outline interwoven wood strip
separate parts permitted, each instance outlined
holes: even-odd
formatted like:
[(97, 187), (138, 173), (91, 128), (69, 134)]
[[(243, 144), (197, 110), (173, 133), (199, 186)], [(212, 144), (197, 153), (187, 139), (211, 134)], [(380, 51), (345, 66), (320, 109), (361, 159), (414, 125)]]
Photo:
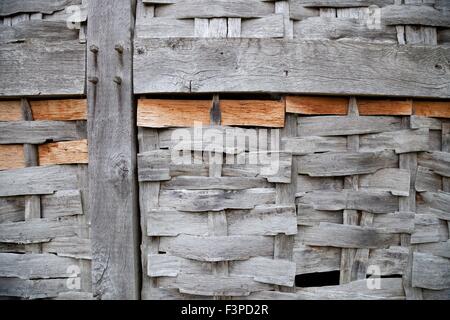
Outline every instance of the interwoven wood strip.
[[(286, 96), (286, 120), (280, 136), (282, 153), (290, 159), (278, 174), (269, 177), (261, 173), (262, 166), (227, 164), (226, 159), (244, 153), (249, 157), (253, 150), (248, 144), (241, 149), (201, 143), (200, 138), (181, 145), (171, 139), (181, 130), (184, 135), (195, 135), (191, 119), (180, 129), (160, 121), (139, 129), (140, 152), (138, 156), (138, 168), (140, 185), (141, 225), (144, 234), (142, 263), (146, 274), (143, 280), (142, 297), (146, 299), (233, 298), (274, 299), (449, 299), (449, 222), (450, 195), (446, 184), (450, 174), (450, 155), (448, 151), (449, 118), (447, 112), (448, 102), (433, 102), (383, 99)], [(341, 271), (340, 284), (321, 287), (294, 287), (294, 277), (311, 274)], [(203, 106), (212, 123), (220, 124), (221, 99), (212, 99), (208, 109), (204, 101), (192, 101), (188, 104)], [(152, 116), (160, 120), (157, 113), (175, 122), (180, 113), (171, 111), (175, 103), (170, 100), (157, 100), (158, 108)], [(235, 107), (234, 120), (239, 129), (240, 113), (246, 120), (253, 100)], [(187, 152), (194, 163), (181, 165), (171, 161), (175, 150)], [(379, 289), (371, 289), (366, 280), (374, 272), (382, 277)], [(219, 153), (224, 162), (218, 167), (209, 161)], [(412, 154), (418, 165), (407, 167), (404, 163)], [(222, 136), (226, 136), (227, 126), (212, 126)], [(417, 205), (405, 206), (417, 192)], [(245, 129), (265, 130), (256, 122)], [(358, 141), (358, 148), (348, 148), (351, 139)], [(293, 242), (285, 241), (294, 234)], [(292, 188), (293, 199), (288, 200)]]
[[(91, 299), (91, 249), (89, 237), (89, 220), (86, 202), (88, 194), (87, 173), (87, 145), (85, 124), (85, 113), (85, 100), (47, 100), (33, 101), (23, 100), (2, 101), (0, 120), (0, 214), (0, 296), (27, 299)], [(56, 142), (45, 142), (51, 140)]]

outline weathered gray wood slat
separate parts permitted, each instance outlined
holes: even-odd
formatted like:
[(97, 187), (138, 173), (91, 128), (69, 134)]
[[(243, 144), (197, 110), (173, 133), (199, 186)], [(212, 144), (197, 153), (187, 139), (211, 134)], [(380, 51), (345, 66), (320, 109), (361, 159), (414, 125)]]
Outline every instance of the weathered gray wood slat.
[(397, 33), (395, 27), (388, 27), (382, 24), (379, 29), (369, 29), (367, 24), (362, 24), (360, 20), (354, 19), (327, 18), (325, 17), (313, 17), (294, 23), (294, 37), (303, 40), (347, 40), (370, 41), (390, 43), (397, 43)]
[(171, 155), (169, 150), (154, 150), (144, 153), (138, 154), (137, 160), (138, 170), (138, 180), (141, 182), (149, 181), (148, 182), (162, 181), (171, 180), (170, 171), (171, 159)]
[(438, 290), (446, 289), (450, 288), (450, 259), (439, 257), (424, 253), (415, 252), (413, 258), (412, 283), (413, 286), (427, 289)]
[(421, 206), (418, 211), (421, 213), (427, 213), (436, 215), (440, 219), (450, 221), (450, 193), (444, 192), (425, 192), (420, 194), (425, 204)]
[(354, 281), (343, 285), (306, 288), (298, 288), (295, 293), (290, 293), (271, 291), (257, 292), (252, 294), (248, 299), (253, 299), (262, 300), (267, 299), (272, 300), (276, 299), (287, 300), (404, 300), (405, 298), (404, 291), (402, 283), (402, 279), (390, 278), (381, 280), (381, 289), (370, 289), (368, 288), (366, 279)]
[(174, 4), (163, 6), (155, 7), (155, 16), (160, 17), (173, 17), (181, 19), (192, 18), (220, 18), (224, 17), (235, 18), (242, 18), (263, 17), (272, 14), (274, 11), (274, 7), (273, 3), (267, 3), (257, 0), (237, 0), (233, 1), (221, 0), (190, 0), (186, 1), (178, 1)]
[(78, 140), (85, 138), (86, 134), (86, 128), (81, 123), (65, 121), (11, 121), (9, 122), (0, 122), (0, 144), (20, 144), (24, 143), (31, 144), (41, 144), (47, 141), (55, 141)]
[(289, 0), (290, 4), (300, 4), (306, 7), (320, 7), (341, 8), (363, 7), (367, 7), (371, 5), (376, 5), (381, 7), (387, 5), (394, 4), (394, 0)]
[(442, 190), (442, 177), (434, 172), (430, 169), (422, 166), (418, 166), (417, 171), (415, 185), (415, 190), (419, 192), (429, 191), (434, 192), (438, 192), (436, 191)]
[(148, 257), (147, 271), (147, 275), (151, 277), (175, 277), (182, 273), (183, 274), (212, 274), (212, 263), (206, 263), (179, 257), (168, 254), (149, 254)]
[(0, 74), (0, 96), (61, 95), (77, 95), (84, 94), (85, 76), (85, 45), (81, 44), (77, 41), (55, 41), (49, 42), (42, 40), (36, 40), (31, 42), (8, 44), (2, 44), (0, 47), (0, 68), (2, 71)]
[(75, 220), (63, 220), (37, 219), (22, 222), (8, 223), (0, 224), (0, 242), (11, 243), (28, 244), (48, 242), (57, 237), (69, 237), (78, 235), (79, 230), (79, 226), (77, 226)]
[(225, 236), (205, 237), (181, 235), (176, 237), (164, 237), (160, 238), (160, 251), (167, 252), (180, 257), (201, 261), (210, 262), (238, 260), (245, 260), (251, 257), (262, 256), (273, 256), (273, 237), (259, 236)]
[(347, 142), (345, 137), (329, 137), (310, 136), (306, 137), (288, 137), (282, 138), (282, 150), (290, 152), (294, 155), (304, 155), (313, 153), (328, 152), (343, 152), (347, 150)]
[(433, 151), (429, 153), (422, 153), (418, 155), (418, 165), (428, 168), (434, 171), (435, 173), (445, 177), (450, 177), (450, 153), (446, 152)]
[(269, 290), (273, 288), (273, 286), (259, 282), (257, 282), (250, 277), (236, 276), (201, 275), (192, 275), (182, 274), (174, 279), (172, 278), (160, 278), (158, 282), (159, 286), (163, 288), (174, 288), (179, 289), (180, 293), (209, 296), (248, 296), (251, 292)]
[(254, 177), (208, 177), (180, 176), (172, 178), (172, 179), (161, 184), (161, 189), (175, 190), (179, 189), (192, 190), (206, 190), (210, 189), (227, 190), (241, 190), (255, 188), (273, 188), (273, 184), (267, 182), (266, 178)]
[(341, 250), (340, 248), (326, 247), (314, 247), (301, 245), (297, 244), (293, 252), (293, 260), (296, 264), (296, 274), (305, 274), (310, 273), (323, 272), (338, 271), (340, 268)]
[(62, 191), (58, 191), (51, 195), (45, 195), (41, 197), (41, 214), (42, 218), (53, 218), (65, 216), (82, 215), (83, 213), (81, 194), (80, 190), (64, 190)]
[(416, 245), (419, 252), (430, 254), (436, 256), (444, 257), (446, 258), (450, 258), (450, 240), (445, 241), (447, 242), (443, 242), (429, 243)]
[(399, 117), (381, 116), (323, 116), (319, 117), (298, 117), (298, 134), (301, 136), (330, 136), (357, 135), (400, 130), (401, 126), (401, 120)]
[(91, 292), (77, 292), (73, 291), (71, 292), (63, 292), (58, 294), (57, 297), (53, 298), (55, 300), (96, 300)]
[(67, 22), (61, 21), (33, 20), (26, 21), (23, 21), (13, 26), (0, 25), (0, 43), (9, 43), (26, 41), (30, 39), (44, 39), (47, 41), (62, 41), (77, 40), (79, 35), (79, 30), (67, 28)]
[(407, 267), (409, 251), (407, 247), (393, 246), (386, 249), (379, 249), (371, 250), (369, 258), (368, 265), (380, 266), (381, 275), (403, 275)]
[(42, 243), (43, 252), (52, 253), (59, 255), (58, 256), (75, 258), (76, 259), (82, 259), (91, 260), (92, 256), (92, 251), (90, 239), (82, 238), (78, 236), (74, 236), (68, 237), (62, 236), (64, 237), (57, 237), (53, 238), (50, 242)]
[(13, 0), (3, 0), (0, 4), (0, 16), (6, 16), (15, 14), (20, 13), (34, 13), (36, 12), (48, 14), (61, 10), (70, 5), (80, 5), (82, 1), (80, 0), (23, 0), (19, 1)]
[(381, 16), (382, 22), (388, 25), (417, 25), (441, 27), (450, 27), (450, 16), (441, 11), (425, 5), (392, 5), (381, 8)]
[(396, 168), (398, 165), (398, 157), (393, 151), (387, 150), (386, 151), (376, 152), (355, 152), (327, 153), (306, 155), (298, 158), (298, 173), (316, 177), (343, 176), (373, 173), (381, 169), (390, 168)]
[(423, 293), (423, 296), (424, 300), (449, 300), (450, 298), (450, 289), (438, 290), (434, 290), (422, 289)]
[(297, 242), (312, 246), (320, 246), (344, 248), (368, 248), (370, 249), (388, 247), (390, 245), (396, 245), (400, 238), (395, 234), (387, 234), (374, 228), (326, 223), (322, 223), (318, 226), (308, 227), (300, 227), (299, 233), (297, 236)]
[(386, 149), (393, 149), (398, 154), (415, 152), (428, 151), (430, 147), (429, 142), (430, 135), (428, 129), (418, 129), (416, 130), (404, 130), (364, 135), (360, 137), (360, 151), (382, 151)]
[(135, 1), (114, 1), (107, 4), (101, 0), (89, 0), (88, 4), (87, 47), (98, 46), (98, 53), (88, 50), (87, 67), (87, 77), (98, 77), (98, 83), (88, 82), (87, 89), (89, 124), (89, 207), (92, 226), (91, 237), (93, 252), (92, 258), (93, 295), (101, 299), (137, 299), (139, 295), (139, 285), (138, 200), (136, 165), (137, 144), (135, 123), (136, 115), (132, 86), (132, 37), (134, 33), (134, 22)]
[(434, 3), (434, 7), (438, 9), (450, 10), (450, 3), (446, 0), (435, 0)]
[(410, 179), (411, 179), (409, 170), (401, 169), (390, 168), (388, 169), (382, 169), (378, 171), (373, 174), (365, 175), (361, 175), (359, 178), (359, 182), (361, 189), (367, 190), (380, 191), (388, 191), (397, 196), (409, 196), (410, 190)]
[(240, 37), (245, 38), (282, 38), (284, 35), (284, 16), (281, 14), (273, 14), (264, 17), (253, 19), (246, 19), (241, 22), (241, 33)]
[(270, 204), (275, 202), (275, 189), (267, 188), (254, 188), (256, 189), (234, 190), (161, 190), (159, 201), (161, 207), (173, 207), (185, 211), (201, 211), (219, 211), (227, 209), (252, 209), (257, 205)]
[[(409, 96), (414, 97), (431, 97), (450, 98), (450, 85), (447, 81), (449, 74), (435, 67), (445, 65), (450, 53), (450, 47), (395, 46), (384, 44), (363, 44), (351, 42), (311, 41), (305, 42), (270, 39), (198, 39), (194, 40), (184, 39), (167, 40), (155, 39), (137, 39), (135, 43), (134, 74), (134, 90), (136, 94), (164, 92), (286, 92), (310, 94), (317, 93), (324, 93), (324, 86), (328, 94)], [(410, 81), (413, 85), (407, 85)]]
[(23, 221), (25, 218), (24, 213), (25, 215), (25, 199), (22, 197), (2, 197), (0, 200), (0, 223), (14, 222)]
[(297, 175), (297, 192), (299, 193), (312, 191), (319, 190), (326, 191), (324, 190), (338, 191), (344, 189), (344, 183), (343, 178), (339, 177), (312, 177), (305, 175)]
[(318, 225), (322, 222), (325, 222), (341, 224), (343, 223), (343, 215), (342, 211), (332, 211), (316, 210), (309, 204), (297, 204), (297, 225), (311, 226)]
[(180, 37), (184, 38), (189, 37), (194, 37), (194, 21), (190, 19), (182, 20), (169, 17), (154, 17), (147, 20), (143, 23), (136, 24), (136, 37), (141, 38), (165, 38)]
[(208, 215), (205, 213), (188, 213), (169, 208), (160, 208), (150, 209), (147, 218), (147, 236), (175, 236), (182, 234), (204, 236), (208, 235)]
[(379, 232), (388, 233), (392, 233), (411, 234), (414, 232), (415, 228), (414, 212), (395, 212), (397, 213), (381, 214), (374, 216), (373, 220), (372, 227), (376, 228)]
[(427, 128), (431, 130), (441, 130), (442, 128), (442, 120), (438, 119), (439, 118), (434, 118), (419, 116), (411, 115), (410, 120), (410, 125), (411, 129), (418, 129)]
[[(0, 296), (7, 297), (16, 297), (28, 299), (41, 299), (57, 297), (60, 293), (70, 291), (67, 287), (67, 278), (47, 279), (27, 280), (16, 278), (0, 278)], [(78, 278), (73, 278), (74, 282)]]
[(415, 228), (414, 232), (411, 236), (411, 244), (433, 243), (434, 242), (446, 241), (448, 238), (448, 230), (446, 225), (442, 224), (440, 220), (436, 216), (432, 214), (415, 214)]
[(70, 190), (77, 189), (78, 185), (75, 166), (66, 165), (64, 166), (56, 166), (34, 167), (20, 169), (16, 169), (4, 171), (0, 171), (0, 196), (35, 195), (52, 194), (58, 190)]
[(381, 192), (361, 190), (345, 190), (341, 191), (314, 191), (299, 196), (298, 203), (312, 205), (313, 208), (317, 210), (335, 211), (342, 210), (361, 210), (373, 213), (390, 213), (398, 211), (398, 198), (392, 195), (388, 192)]
[(60, 278), (67, 278), (71, 276), (69, 267), (79, 265), (76, 260), (69, 258), (61, 257), (51, 254), (26, 254), (0, 253), (0, 277), (6, 277), (10, 278), (12, 277), (24, 279), (37, 279)]

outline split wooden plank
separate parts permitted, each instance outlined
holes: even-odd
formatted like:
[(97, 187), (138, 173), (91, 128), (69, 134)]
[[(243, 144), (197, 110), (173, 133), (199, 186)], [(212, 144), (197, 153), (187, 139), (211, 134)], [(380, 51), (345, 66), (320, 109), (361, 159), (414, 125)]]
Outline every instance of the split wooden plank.
[(427, 128), (431, 130), (441, 130), (442, 128), (442, 122), (440, 119), (427, 117), (423, 116), (418, 116), (412, 115), (410, 118), (410, 128), (412, 129), (416, 129)]
[[(281, 14), (274, 14), (263, 17), (252, 19), (246, 19), (241, 21), (240, 37), (247, 38), (282, 38), (284, 35), (284, 16)], [(237, 19), (235, 18), (229, 18), (228, 22), (232, 19)]]
[(29, 42), (7, 44), (3, 44), (0, 48), (0, 67), (3, 71), (0, 75), (0, 96), (59, 95), (79, 95), (84, 94), (85, 76), (85, 45), (81, 44), (76, 41), (54, 41), (50, 42), (42, 40), (36, 40), (31, 43)]
[(341, 224), (343, 223), (343, 215), (342, 211), (334, 211), (316, 210), (309, 204), (297, 204), (297, 225), (310, 226), (318, 225), (322, 222), (334, 223)]
[[(0, 296), (7, 297), (15, 297), (27, 299), (38, 299), (55, 298), (61, 293), (69, 291), (71, 290), (67, 288), (67, 278), (47, 279), (27, 280), (16, 278), (0, 278)], [(80, 277), (74, 277), (72, 281), (77, 281)]]
[(409, 196), (410, 190), (410, 183), (411, 175), (409, 171), (410, 170), (402, 169), (388, 168), (390, 169), (382, 169), (378, 171), (373, 174), (366, 175), (362, 175), (359, 177), (359, 181), (361, 189), (367, 190), (380, 191), (388, 191), (397, 196)]
[(437, 192), (442, 189), (443, 184), (442, 183), (442, 177), (431, 170), (431, 169), (420, 166), (418, 166), (417, 171), (415, 185), (415, 190), (419, 192), (429, 191), (432, 192)]
[[(429, 72), (450, 55), (450, 48), (442, 47), (413, 47), (405, 46), (393, 47), (388, 44), (374, 44), (332, 41), (311, 41), (305, 42), (271, 39), (228, 39), (178, 39), (174, 40), (154, 39), (136, 39), (135, 44), (134, 71), (135, 94), (179, 92), (293, 92), (300, 94), (313, 94), (322, 93), (325, 85), (328, 94), (371, 95), (450, 98), (450, 91), (446, 73)], [(409, 82), (414, 82), (414, 86), (404, 85)]]
[(407, 116), (412, 114), (412, 100), (389, 100), (361, 99), (357, 99), (358, 107), (360, 115), (366, 116), (373, 115), (403, 115)]
[(84, 213), (82, 205), (81, 190), (63, 190), (61, 191), (56, 191), (54, 194), (41, 196), (41, 218), (56, 218), (66, 216), (82, 215)]
[(138, 154), (138, 181), (144, 182), (166, 181), (171, 179), (171, 174), (170, 170), (171, 166), (171, 153), (167, 150), (153, 150), (144, 153)]
[(414, 233), (415, 229), (415, 225), (414, 212), (395, 212), (397, 213), (380, 214), (373, 217), (373, 222), (371, 226), (375, 228), (380, 232), (387, 233), (393, 233), (410, 234)]
[(450, 21), (447, 15), (441, 11), (433, 8), (434, 7), (423, 5), (393, 5), (389, 6), (386, 6), (381, 9), (382, 22), (387, 25), (416, 25), (440, 27), (450, 27)]
[(61, 121), (13, 121), (11, 122), (0, 122), (0, 144), (41, 144), (46, 142), (49, 140), (55, 141), (78, 140), (86, 137), (86, 130), (85, 126), (75, 122)]
[(297, 193), (301, 193), (318, 190), (316, 191), (324, 191), (326, 190), (335, 191), (343, 190), (344, 186), (343, 178), (337, 177), (312, 177), (305, 175), (297, 175)]
[(7, 223), (23, 221), (25, 220), (25, 201), (24, 197), (0, 197), (0, 223)]
[(85, 140), (73, 141), (61, 142), (49, 143), (40, 145), (38, 149), (39, 153), (39, 164), (42, 165), (67, 164), (88, 164), (88, 146), (86, 138)]
[(0, 100), (0, 121), (18, 121), (22, 120), (21, 104), (21, 100)]
[(431, 117), (442, 118), (450, 118), (450, 101), (413, 101), (414, 114), (417, 116)]
[(431, 254), (431, 255), (443, 257), (448, 258), (450, 258), (450, 240), (445, 241), (447, 242), (426, 243), (417, 245), (417, 251), (423, 253)]
[(450, 221), (450, 193), (444, 192), (425, 192), (420, 194), (422, 199), (423, 199), (424, 203), (419, 210), (420, 213), (427, 213), (436, 215), (439, 219), (444, 220)]
[(69, 257), (77, 259), (82, 259), (91, 260), (92, 256), (92, 248), (90, 239), (84, 238), (77, 236), (71, 236), (67, 237), (63, 236), (61, 237), (55, 237), (49, 242), (42, 243), (42, 251), (48, 253), (52, 253), (62, 257)]
[(193, 260), (183, 258), (175, 256), (168, 254), (148, 254), (148, 260), (147, 275), (151, 277), (175, 277), (181, 274), (212, 274), (212, 263), (205, 263)]
[(307, 137), (288, 137), (282, 138), (282, 150), (285, 151), (292, 152), (293, 155), (304, 155), (313, 153), (330, 152), (343, 152), (347, 150), (347, 142), (345, 137), (327, 137), (309, 136)]
[(387, 234), (374, 228), (349, 225), (345, 225), (326, 223), (322, 223), (318, 226), (308, 227), (301, 227), (296, 240), (300, 243), (312, 246), (319, 246), (343, 248), (363, 248), (372, 249), (385, 247), (398, 244), (399, 238), (397, 234)]
[(221, 124), (225, 126), (249, 126), (272, 127), (278, 128), (284, 126), (285, 110), (284, 101), (256, 100), (220, 100), (221, 120)]
[(393, 196), (388, 192), (380, 192), (361, 190), (344, 190), (342, 191), (317, 191), (309, 192), (303, 195), (298, 199), (299, 203), (304, 204), (312, 205), (314, 209), (319, 210), (331, 211), (346, 210), (361, 210), (373, 213), (390, 213), (398, 211), (398, 197)]
[(28, 254), (0, 253), (0, 259), (2, 262), (0, 265), (0, 276), (9, 278), (13, 277), (23, 279), (38, 279), (61, 278), (67, 278), (72, 276), (69, 267), (76, 266), (78, 265), (78, 261), (69, 258), (61, 257), (51, 254)]
[(415, 287), (437, 290), (447, 289), (450, 288), (450, 259), (439, 257), (424, 253), (415, 252), (413, 259), (412, 284)]
[(193, 126), (195, 122), (201, 123), (203, 125), (208, 125), (210, 122), (210, 110), (213, 103), (209, 100), (166, 100), (144, 99), (138, 99), (138, 121), (137, 125), (141, 127), (152, 127), (156, 128), (171, 127), (186, 127)]
[(325, 116), (323, 117), (299, 117), (298, 122), (298, 132), (300, 136), (330, 136), (353, 135), (357, 135), (390, 131), (395, 131), (400, 129), (401, 120), (397, 117), (369, 116), (350, 116), (346, 117), (340, 116)]
[(298, 173), (316, 177), (343, 176), (373, 173), (381, 169), (390, 168), (396, 168), (398, 165), (398, 157), (393, 151), (387, 150), (386, 151), (376, 152), (359, 152), (355, 153), (349, 152), (334, 153), (312, 154), (300, 157), (298, 161)]
[(241, 190), (255, 188), (273, 188), (272, 184), (267, 182), (266, 178), (240, 177), (213, 177), (181, 176), (179, 177), (175, 177), (168, 181), (162, 183), (160, 188), (171, 190), (183, 189), (188, 190), (206, 190), (210, 189), (227, 190)]
[(275, 189), (267, 188), (253, 188), (255, 189), (235, 190), (161, 190), (159, 202), (161, 207), (174, 207), (180, 210), (191, 212), (214, 211), (221, 211), (227, 209), (252, 209), (258, 205), (275, 203)]
[[(403, 275), (407, 267), (408, 261), (409, 252), (408, 248), (404, 247), (396, 246), (392, 246), (386, 249), (379, 249), (371, 250), (370, 253), (368, 265), (379, 266), (381, 274), (381, 276), (394, 275)], [(381, 280), (382, 283), (385, 279)]]
[(0, 161), (0, 170), (23, 168), (25, 167), (25, 158), (23, 145), (20, 144), (16, 145), (0, 145), (0, 152), (1, 156)]
[(87, 100), (83, 99), (60, 99), (58, 100), (30, 100), (30, 104), (32, 109), (33, 118), (36, 122), (36, 120), (51, 120), (55, 121), (60, 120), (60, 121), (77, 120), (87, 120)]
[(183, 37), (181, 38), (193, 37), (195, 36), (194, 29), (194, 20), (187, 19), (185, 20), (176, 19), (172, 17), (152, 17), (140, 23), (136, 23), (136, 28), (135, 30), (137, 38), (168, 38)]
[(347, 115), (348, 109), (348, 98), (330, 97), (306, 96), (286, 96), (286, 113), (293, 113), (309, 115)]
[(446, 241), (448, 238), (448, 230), (446, 225), (442, 224), (440, 220), (436, 216), (432, 214), (415, 214), (415, 230), (411, 237), (411, 244), (433, 243), (435, 242)]
[(408, 130), (403, 130), (373, 134), (364, 135), (360, 137), (361, 151), (382, 151), (386, 149), (393, 149), (397, 154), (428, 151), (430, 148), (429, 142), (430, 134), (428, 129), (422, 129), (412, 130), (406, 129)]
[(0, 43), (15, 43), (39, 39), (49, 41), (73, 41), (78, 40), (79, 34), (79, 29), (68, 29), (66, 21), (33, 20), (25, 20), (27, 21), (22, 21), (12, 26), (0, 25)]
[(181, 257), (200, 261), (211, 262), (239, 260), (246, 260), (251, 257), (264, 256), (273, 256), (273, 237), (259, 236), (223, 236), (205, 237), (184, 235), (180, 235), (176, 237), (162, 237), (160, 240), (160, 251), (169, 253)]
[(224, 17), (235, 18), (248, 18), (263, 17), (272, 14), (274, 11), (274, 7), (273, 3), (262, 2), (258, 0), (237, 0), (232, 2), (225, 0), (197, 0), (193, 1), (178, 1), (172, 5), (159, 6), (155, 8), (155, 16), (160, 17), (173, 17), (178, 19), (201, 18), (220, 18)]
[(434, 151), (429, 153), (420, 153), (418, 156), (418, 163), (419, 165), (430, 169), (437, 174), (446, 177), (450, 177), (450, 152), (444, 152)]
[(303, 274), (336, 271), (340, 270), (341, 248), (325, 247), (314, 247), (297, 244), (294, 248), (293, 256), (293, 260), (296, 264), (296, 275)]
[(46, 167), (34, 167), (4, 171), (0, 172), (0, 196), (33, 195), (53, 194), (56, 190), (69, 190), (78, 189), (76, 172), (76, 168), (69, 166), (48, 166)]
[(174, 288), (179, 289), (180, 293), (208, 296), (247, 296), (252, 292), (272, 289), (273, 286), (259, 282), (257, 282), (250, 277), (236, 276), (199, 275), (194, 275), (181, 274), (176, 279), (168, 278), (162, 278), (158, 281), (161, 288)]
[(51, 14), (56, 11), (59, 11), (70, 5), (77, 5), (81, 4), (81, 0), (26, 0), (18, 1), (10, 0), (6, 0), (1, 2), (0, 9), (0, 16), (7, 16), (20, 13), (32, 13), (36, 12), (48, 14)]
[(303, 6), (300, 2), (296, 1), (289, 0), (288, 2), (289, 8), (289, 14), (288, 18), (294, 20), (302, 20), (306, 18), (312, 17), (319, 16), (320, 13), (319, 8), (307, 8)]
[(146, 221), (147, 225), (147, 236), (152, 236), (156, 237), (163, 236), (177, 236), (181, 234), (204, 236), (208, 236), (208, 215), (204, 213), (196, 213), (192, 212), (188, 213), (169, 208), (160, 207), (162, 208), (152, 208), (148, 213)]

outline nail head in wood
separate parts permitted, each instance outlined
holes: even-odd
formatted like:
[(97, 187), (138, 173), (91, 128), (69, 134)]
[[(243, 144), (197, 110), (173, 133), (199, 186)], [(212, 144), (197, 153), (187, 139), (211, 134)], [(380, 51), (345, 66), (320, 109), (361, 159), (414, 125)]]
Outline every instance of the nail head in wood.
[(118, 84), (120, 85), (122, 82), (122, 81), (121, 77), (117, 76), (113, 78), (113, 81)]
[(94, 76), (92, 77), (88, 77), (88, 81), (94, 84), (97, 84), (98, 82), (98, 78)]
[(122, 54), (124, 50), (122, 45), (118, 44), (116, 45), (115, 46), (115, 50), (120, 54)]
[(99, 49), (96, 45), (91, 45), (90, 48), (89, 48), (92, 53), (97, 54)]

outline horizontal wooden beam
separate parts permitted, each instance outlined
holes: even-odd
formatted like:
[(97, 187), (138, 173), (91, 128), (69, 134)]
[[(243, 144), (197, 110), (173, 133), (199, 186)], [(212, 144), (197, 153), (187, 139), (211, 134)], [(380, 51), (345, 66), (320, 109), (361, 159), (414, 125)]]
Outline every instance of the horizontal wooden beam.
[(450, 85), (448, 78), (447, 62), (450, 57), (450, 48), (437, 46), (399, 46), (388, 44), (321, 41), (294, 41), (275, 39), (177, 39), (139, 39), (135, 40), (134, 75), (134, 91), (139, 94), (148, 93), (235, 92), (288, 92), (300, 94), (324, 94), (390, 96), (450, 98)]

